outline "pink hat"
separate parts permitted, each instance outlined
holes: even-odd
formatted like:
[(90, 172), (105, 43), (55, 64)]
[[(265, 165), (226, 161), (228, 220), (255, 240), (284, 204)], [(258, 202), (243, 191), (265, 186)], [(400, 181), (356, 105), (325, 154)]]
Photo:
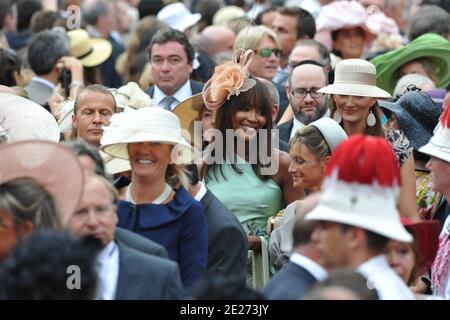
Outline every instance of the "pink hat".
[(369, 14), (366, 21), (366, 25), (369, 30), (374, 34), (378, 35), (383, 33), (386, 34), (399, 34), (399, 29), (397, 23), (392, 19), (388, 17), (382, 12), (377, 12), (372, 14)]
[(365, 36), (366, 44), (370, 44), (374, 40), (375, 36), (368, 28), (366, 25), (367, 15), (366, 10), (358, 1), (344, 1), (334, 1), (327, 5), (323, 6), (321, 12), (316, 21), (317, 33), (317, 39), (325, 40), (327, 43), (323, 43), (332, 48), (331, 43), (327, 42), (331, 40), (331, 32), (345, 28), (361, 27), (365, 32)]

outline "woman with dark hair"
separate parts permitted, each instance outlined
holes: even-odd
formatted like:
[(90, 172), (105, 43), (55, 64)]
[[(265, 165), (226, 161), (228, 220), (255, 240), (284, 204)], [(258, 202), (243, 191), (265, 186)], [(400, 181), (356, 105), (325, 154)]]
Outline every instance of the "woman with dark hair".
[(367, 61), (360, 59), (348, 59), (339, 62), (336, 66), (334, 83), (319, 90), (318, 92), (331, 94), (330, 105), (331, 117), (342, 126), (347, 135), (360, 134), (385, 137), (394, 150), (401, 166), (401, 185), (399, 207), (401, 214), (407, 216), (412, 220), (418, 220), (417, 209), (415, 203), (415, 199), (416, 191), (415, 186), (414, 159), (412, 153), (412, 149), (408, 140), (402, 131), (389, 129), (384, 128), (381, 121), (382, 112), (378, 104), (378, 98), (391, 98), (390, 94), (376, 86), (376, 70), (374, 65)]
[(287, 154), (275, 148), (274, 144), (277, 140), (272, 136), (272, 102), (267, 88), (261, 81), (248, 77), (247, 67), (251, 62), (253, 51), (248, 50), (241, 55), (238, 64), (236, 52), (235, 62), (229, 62), (217, 67), (213, 76), (205, 85), (203, 92), (204, 101), (207, 108), (217, 110), (214, 125), (218, 132), (209, 146), (203, 169), (203, 175), (207, 186), (238, 218), (247, 234), (250, 248), (258, 259), (262, 258), (262, 270), (257, 270), (261, 265), (254, 260), (253, 276), (263, 276), (259, 279), (254, 279), (254, 287), (263, 286), (268, 279), (268, 236), (266, 232), (267, 218), (273, 215), (286, 205), (303, 197), (303, 190), (292, 186), (292, 176), (288, 173), (289, 159)]

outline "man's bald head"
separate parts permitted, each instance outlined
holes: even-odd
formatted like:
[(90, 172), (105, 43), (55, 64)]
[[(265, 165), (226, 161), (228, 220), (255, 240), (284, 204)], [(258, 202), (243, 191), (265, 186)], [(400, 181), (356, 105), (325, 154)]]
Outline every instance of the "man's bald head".
[(218, 53), (233, 50), (233, 46), (235, 38), (235, 34), (230, 28), (223, 26), (216, 26), (212, 25), (207, 27), (202, 31), (201, 35), (209, 40), (215, 47), (215, 52)]

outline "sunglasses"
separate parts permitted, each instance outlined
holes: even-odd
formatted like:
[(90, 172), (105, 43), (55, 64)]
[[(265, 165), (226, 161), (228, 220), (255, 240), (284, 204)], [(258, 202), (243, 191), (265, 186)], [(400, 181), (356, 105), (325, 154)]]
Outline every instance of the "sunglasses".
[(280, 58), (282, 54), (282, 50), (277, 48), (273, 49), (267, 48), (261, 48), (258, 52), (258, 53), (261, 57), (265, 57), (265, 58), (269, 57), (274, 53), (276, 57)]

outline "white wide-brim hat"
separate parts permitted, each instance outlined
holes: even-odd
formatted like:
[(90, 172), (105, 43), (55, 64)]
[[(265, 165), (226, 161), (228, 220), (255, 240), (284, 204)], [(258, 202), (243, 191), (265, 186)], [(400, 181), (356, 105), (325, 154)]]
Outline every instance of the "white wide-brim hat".
[(46, 140), (48, 141), (59, 142), (60, 138), (60, 130), (54, 116), (41, 106), (36, 103), (22, 97), (11, 94), (0, 93), (0, 123), (2, 127), (7, 134), (11, 142), (27, 140)]
[(142, 90), (136, 82), (128, 82), (127, 84), (117, 89), (110, 89), (115, 99), (117, 107), (124, 109), (127, 108), (139, 109), (145, 107), (155, 107), (154, 103), (150, 96)]
[(440, 120), (434, 131), (433, 135), (428, 143), (419, 149), (419, 153), (420, 152), (430, 155), (448, 162), (450, 162), (450, 127), (446, 124), (450, 124), (450, 104), (441, 116)]
[(413, 237), (404, 227), (401, 222), (399, 213), (396, 204), (396, 196), (398, 193), (398, 188), (389, 188), (363, 184), (359, 183), (349, 183), (337, 179), (335, 174), (326, 179), (323, 190), (318, 205), (304, 217), (307, 220), (329, 221), (359, 227), (394, 240), (409, 243), (413, 241)]
[(172, 163), (179, 164), (185, 164), (192, 163), (194, 159), (194, 153), (191, 146), (182, 136), (182, 131), (180, 121), (176, 115), (166, 110), (159, 108), (142, 108), (138, 110), (127, 108), (124, 112), (115, 114), (111, 117), (109, 126), (103, 127), (104, 131), (101, 141), (101, 149), (106, 153), (112, 156), (127, 160), (129, 159), (127, 147), (128, 143), (148, 142), (167, 143), (175, 146), (172, 155)]
[(377, 87), (376, 84), (376, 67), (371, 63), (362, 59), (346, 59), (337, 63), (335, 70), (335, 78), (334, 83), (318, 90), (318, 92), (322, 93), (344, 95), (369, 97), (382, 98), (391, 98), (391, 95), (386, 91)]
[(157, 14), (157, 19), (165, 23), (172, 28), (184, 32), (188, 28), (196, 24), (201, 18), (201, 14), (197, 13), (193, 14), (189, 11), (183, 3), (178, 2), (176, 3), (168, 4), (160, 10)]
[(129, 160), (119, 159), (121, 158), (114, 157), (101, 151), (100, 152), (105, 165), (105, 169), (107, 174), (112, 175), (123, 172), (129, 171), (131, 170), (131, 166), (130, 165)]
[(59, 112), (61, 113), (61, 116), (58, 121), (59, 128), (61, 133), (64, 133), (69, 131), (73, 129), (72, 117), (74, 114), (74, 106), (75, 100), (67, 100), (60, 104), (58, 108), (59, 108)]

